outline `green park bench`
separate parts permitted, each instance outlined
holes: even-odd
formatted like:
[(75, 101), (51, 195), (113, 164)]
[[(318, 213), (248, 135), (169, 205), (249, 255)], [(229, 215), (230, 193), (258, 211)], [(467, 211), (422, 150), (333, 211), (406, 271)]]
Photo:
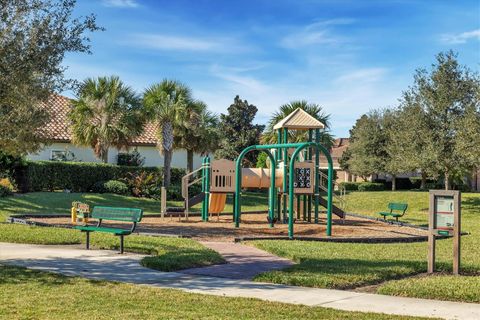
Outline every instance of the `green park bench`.
[[(95, 206), (90, 216), (92, 218), (98, 220), (97, 225), (74, 226), (74, 229), (76, 229), (86, 233), (86, 249), (88, 250), (90, 246), (89, 244), (90, 240), (90, 232), (101, 232), (110, 233), (120, 237), (120, 253), (124, 253), (124, 237), (134, 232), (137, 224), (141, 221), (143, 214), (143, 210), (136, 208), (123, 208), (115, 207)], [(104, 221), (132, 222), (131, 226), (128, 229), (124, 228), (101, 226)]]
[(379, 212), (378, 214), (382, 216), (383, 216), (384, 220), (386, 220), (386, 217), (389, 216), (395, 217), (397, 222), (398, 222), (398, 218), (403, 216), (408, 208), (408, 204), (402, 203), (389, 203), (388, 206), (389, 212)]

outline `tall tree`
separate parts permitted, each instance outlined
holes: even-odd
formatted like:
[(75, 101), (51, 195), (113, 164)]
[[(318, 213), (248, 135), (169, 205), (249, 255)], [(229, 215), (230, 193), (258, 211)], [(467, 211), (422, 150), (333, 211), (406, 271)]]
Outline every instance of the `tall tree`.
[(404, 93), (400, 101), (400, 106), (398, 109), (398, 117), (394, 127), (391, 133), (391, 140), (389, 146), (389, 151), (391, 159), (401, 165), (405, 172), (412, 172), (419, 171), (421, 175), (421, 183), (420, 188), (425, 190), (427, 177), (438, 178), (438, 172), (433, 169), (434, 160), (434, 153), (432, 149), (434, 145), (432, 132), (429, 127), (427, 120), (427, 114), (415, 98), (408, 93)]
[(144, 125), (141, 104), (139, 98), (131, 88), (127, 86), (116, 76), (110, 77), (88, 78), (81, 84), (77, 94), (77, 101), (72, 101), (73, 107), (69, 113), (69, 117), (72, 123), (72, 142), (80, 145), (91, 146), (94, 150), (95, 155), (105, 163), (108, 162), (108, 150), (112, 145), (120, 149), (127, 147), (129, 142), (133, 138), (141, 133)]
[[(330, 123), (330, 115), (325, 112), (322, 107), (317, 104), (309, 103), (304, 100), (297, 100), (280, 106), (279, 110), (274, 113), (270, 119), (266, 129), (261, 138), (263, 143), (277, 143), (277, 134), (273, 128), (277, 123), (299, 108), (303, 110), (316, 119), (323, 123), (326, 128), (320, 132), (319, 142), (329, 149), (332, 147), (334, 141), (333, 137), (329, 132), (331, 124)], [(307, 141), (308, 137), (307, 131), (291, 131), (289, 133), (289, 141), (294, 142), (298, 142)]]
[(157, 136), (159, 141), (158, 145), (160, 153), (164, 155), (163, 182), (163, 187), (169, 187), (171, 178), (171, 163), (174, 146), (174, 130), (182, 125), (182, 120), (187, 112), (187, 108), (192, 102), (191, 90), (185, 85), (180, 82), (166, 79), (159, 83), (151, 86), (145, 90), (143, 100), (147, 113), (152, 120), (156, 122), (157, 128)]
[(218, 120), (216, 116), (208, 110), (207, 106), (204, 102), (196, 100), (189, 103), (183, 116), (182, 115), (181, 124), (175, 129), (174, 136), (174, 143), (176, 148), (186, 149), (187, 153), (187, 172), (193, 172), (193, 163), (194, 153), (198, 153), (204, 155), (215, 151), (218, 147), (220, 135), (218, 128)]
[(48, 119), (48, 115), (40, 105), (53, 92), (57, 92), (71, 87), (73, 81), (64, 78), (65, 67), (61, 65), (65, 54), (71, 52), (90, 53), (89, 39), (86, 33), (100, 30), (93, 15), (75, 19), (72, 15), (76, 2), (72, 0), (57, 1), (45, 0), (1, 0), (0, 13), (2, 17), (0, 21), (0, 125), (0, 149), (10, 154), (17, 155), (22, 155), (39, 150), (44, 142), (42, 138), (44, 124)]
[[(255, 116), (258, 110), (256, 106), (248, 103), (247, 100), (241, 100), (238, 94), (234, 99), (234, 103), (228, 107), (228, 114), (221, 114), (220, 129), (222, 136), (220, 143), (220, 148), (216, 151), (215, 156), (217, 158), (223, 158), (232, 160), (236, 159), (243, 149), (251, 145), (259, 144), (260, 135), (264, 128), (264, 125), (254, 125), (253, 122)], [(255, 166), (257, 159), (257, 154), (253, 152), (246, 155), (245, 159), (249, 166)]]
[(441, 173), (444, 177), (445, 189), (450, 189), (453, 179), (462, 177), (476, 167), (480, 167), (480, 94), (480, 81), (478, 75), (473, 73), (466, 67), (459, 64), (455, 53), (450, 51), (446, 53), (441, 53), (436, 56), (436, 62), (432, 65), (430, 70), (418, 69), (414, 77), (414, 85), (405, 93), (405, 97), (419, 104), (426, 116), (426, 125), (432, 136), (429, 140), (432, 164), (431, 170)]
[(383, 114), (379, 111), (373, 111), (368, 114), (361, 116), (356, 122), (354, 126), (350, 131), (350, 142), (347, 154), (348, 158), (344, 159), (344, 166), (348, 166), (350, 172), (361, 177), (365, 180), (370, 176), (377, 173), (385, 172), (385, 164), (388, 156), (385, 149), (386, 134), (383, 125)]

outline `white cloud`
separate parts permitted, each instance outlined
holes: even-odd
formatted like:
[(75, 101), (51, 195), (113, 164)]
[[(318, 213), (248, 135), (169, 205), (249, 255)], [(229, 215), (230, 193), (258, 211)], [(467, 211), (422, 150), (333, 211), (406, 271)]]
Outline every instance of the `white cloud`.
[(372, 82), (377, 82), (383, 79), (384, 75), (388, 72), (386, 68), (368, 68), (362, 69), (354, 70), (339, 76), (333, 81), (337, 84), (349, 84), (353, 82), (359, 82), (363, 83)]
[(343, 37), (333, 34), (330, 27), (337, 25), (343, 25), (350, 24), (355, 21), (351, 19), (342, 18), (340, 19), (335, 19), (319, 21), (310, 24), (299, 29), (298, 28), (283, 38), (280, 43), (283, 47), (290, 48), (295, 48), (320, 44), (337, 44), (347, 40)]
[(138, 2), (135, 0), (102, 0), (102, 4), (105, 6), (110, 7), (129, 8), (135, 8), (139, 6)]
[(135, 34), (130, 37), (128, 43), (132, 45), (158, 50), (169, 51), (186, 51), (219, 52), (242, 52), (246, 50), (239, 46), (229, 39), (225, 38), (205, 38), (179, 35), (157, 34)]
[(477, 30), (474, 30), (457, 34), (450, 33), (441, 35), (440, 40), (445, 43), (448, 44), (460, 44), (465, 43), (469, 40), (471, 39), (475, 39), (480, 40), (480, 29), (475, 29)]

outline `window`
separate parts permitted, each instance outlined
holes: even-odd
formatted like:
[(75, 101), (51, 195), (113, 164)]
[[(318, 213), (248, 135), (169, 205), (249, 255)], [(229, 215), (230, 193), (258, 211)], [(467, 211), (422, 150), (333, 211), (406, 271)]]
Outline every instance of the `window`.
[(66, 150), (52, 150), (51, 153), (50, 160), (55, 161), (66, 161), (67, 154)]

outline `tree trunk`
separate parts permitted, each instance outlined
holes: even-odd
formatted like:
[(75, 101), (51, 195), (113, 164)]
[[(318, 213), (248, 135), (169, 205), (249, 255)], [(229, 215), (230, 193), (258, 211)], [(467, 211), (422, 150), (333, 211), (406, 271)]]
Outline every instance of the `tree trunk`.
[(396, 191), (396, 176), (394, 175), (392, 175), (392, 191)]
[(421, 182), (420, 189), (422, 190), (426, 189), (426, 181), (427, 177), (425, 172), (422, 171), (421, 174)]
[(108, 163), (108, 148), (104, 148), (102, 147), (101, 155), (101, 159), (103, 163)]
[(171, 180), (171, 165), (172, 155), (172, 151), (164, 151), (164, 159), (163, 178), (163, 185), (165, 188), (169, 187)]
[(450, 190), (450, 179), (448, 171), (446, 172), (445, 173), (445, 178), (444, 180), (445, 190)]
[(163, 181), (163, 187), (169, 187), (171, 180), (171, 164), (173, 149), (173, 125), (169, 122), (165, 122), (162, 127), (162, 147), (164, 156)]
[[(187, 150), (187, 174), (191, 173), (193, 170), (193, 162), (194, 154), (193, 150)], [(192, 178), (194, 177), (190, 177), (190, 181)]]

